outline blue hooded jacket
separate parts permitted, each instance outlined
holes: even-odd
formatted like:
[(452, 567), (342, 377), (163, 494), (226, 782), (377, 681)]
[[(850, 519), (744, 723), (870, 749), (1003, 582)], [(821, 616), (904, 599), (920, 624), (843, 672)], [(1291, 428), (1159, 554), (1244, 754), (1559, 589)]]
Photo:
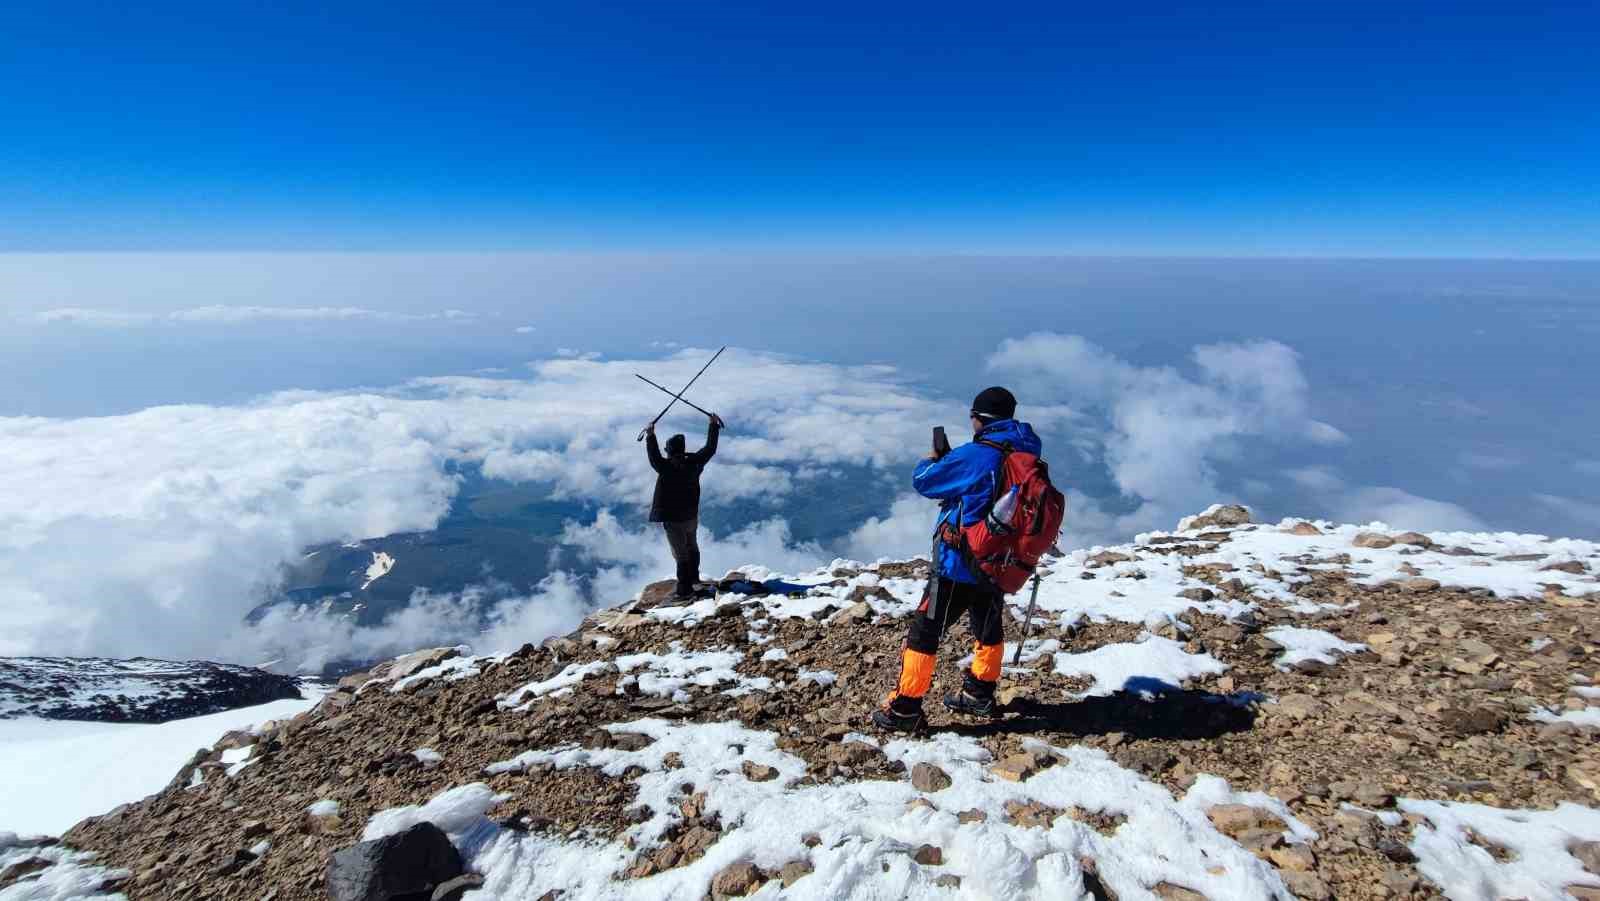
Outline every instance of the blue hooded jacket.
[[(935, 527), (935, 534), (944, 523), (955, 523), (958, 515), (962, 526), (974, 524), (986, 513), (995, 489), (995, 481), (1002, 455), (999, 451), (979, 443), (976, 439), (1011, 445), (1014, 450), (1039, 455), (1043, 446), (1030, 424), (1012, 419), (992, 422), (976, 435), (974, 441), (954, 448), (941, 459), (920, 461), (914, 469), (912, 486), (922, 496), (943, 501)], [(958, 551), (940, 542), (939, 547), (939, 573), (943, 577), (972, 585), (979, 582)]]

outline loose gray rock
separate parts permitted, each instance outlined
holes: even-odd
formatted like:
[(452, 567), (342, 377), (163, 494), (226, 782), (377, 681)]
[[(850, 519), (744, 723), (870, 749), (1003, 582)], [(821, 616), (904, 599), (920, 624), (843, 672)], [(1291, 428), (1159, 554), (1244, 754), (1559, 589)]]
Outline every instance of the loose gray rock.
[(424, 822), (398, 834), (357, 844), (334, 852), (328, 866), (327, 881), (329, 897), (335, 901), (390, 901), (416, 895), (430, 896), (433, 890), (463, 874), (461, 857), (444, 832), (433, 824)]
[(917, 764), (912, 768), (911, 777), (912, 784), (918, 791), (927, 792), (936, 792), (952, 786), (952, 780), (946, 772), (936, 765), (926, 762)]

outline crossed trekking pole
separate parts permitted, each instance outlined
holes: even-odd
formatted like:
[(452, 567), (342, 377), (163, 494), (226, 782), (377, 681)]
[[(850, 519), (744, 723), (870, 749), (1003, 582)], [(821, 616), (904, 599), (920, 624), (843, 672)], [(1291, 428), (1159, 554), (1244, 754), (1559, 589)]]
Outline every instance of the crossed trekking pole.
[(636, 441), (642, 441), (649, 430), (653, 426), (670, 411), (673, 406), (680, 401), (700, 412), (715, 419), (715, 415), (682, 397), (687, 391), (722, 353), (727, 347), (723, 346), (713, 356), (680, 391), (675, 393), (653, 381), (635, 372), (636, 377), (663, 392), (672, 395), (672, 400), (650, 422), (637, 436)]

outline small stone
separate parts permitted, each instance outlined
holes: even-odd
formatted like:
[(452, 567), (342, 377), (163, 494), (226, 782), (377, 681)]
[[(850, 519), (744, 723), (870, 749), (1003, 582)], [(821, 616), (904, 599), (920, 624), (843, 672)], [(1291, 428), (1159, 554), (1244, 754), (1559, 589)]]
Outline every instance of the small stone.
[(1418, 859), (1407, 845), (1395, 839), (1387, 837), (1380, 837), (1376, 845), (1376, 849), (1387, 858), (1396, 863), (1413, 863)]
[(1189, 600), (1200, 602), (1204, 602), (1212, 600), (1215, 596), (1215, 592), (1206, 588), (1189, 588), (1180, 592), (1179, 596)]
[(935, 878), (934, 883), (937, 887), (954, 888), (958, 888), (962, 885), (962, 880), (960, 876), (952, 874), (942, 874)]
[(924, 762), (916, 764), (911, 770), (911, 780), (913, 785), (918, 791), (927, 792), (937, 792), (952, 786), (952, 780), (946, 772), (936, 765)]
[(1397, 640), (1398, 636), (1394, 633), (1385, 631), (1381, 632), (1372, 633), (1366, 636), (1366, 643), (1376, 649), (1387, 645)]
[(1363, 532), (1356, 535), (1352, 540), (1352, 544), (1357, 547), (1380, 549), (1392, 546), (1395, 542), (1389, 537), (1379, 533)]
[(1423, 592), (1435, 590), (1441, 587), (1441, 583), (1434, 579), (1422, 577), (1413, 577), (1402, 580), (1400, 584), (1403, 589), (1409, 592)]
[(1164, 901), (1208, 901), (1205, 895), (1186, 887), (1163, 881), (1152, 887), (1151, 891)]
[(1505, 727), (1507, 720), (1505, 714), (1489, 708), (1476, 707), (1467, 709), (1457, 708), (1448, 708), (1440, 712), (1440, 720), (1444, 728), (1459, 736), (1466, 736), (1499, 732)]
[(1268, 859), (1277, 867), (1282, 870), (1295, 871), (1311, 871), (1315, 865), (1315, 855), (1306, 845), (1286, 845), (1281, 847), (1273, 848), (1267, 852)]
[(1430, 538), (1420, 533), (1412, 531), (1408, 531), (1392, 536), (1392, 541), (1397, 544), (1426, 548), (1432, 547), (1434, 543)]
[(1600, 842), (1592, 841), (1587, 841), (1574, 844), (1568, 847), (1568, 851), (1581, 862), (1585, 869), (1594, 874), (1600, 875)]
[(1288, 533), (1300, 536), (1312, 536), (1324, 534), (1319, 528), (1310, 522), (1300, 521), (1289, 529)]
[(779, 872), (780, 878), (784, 887), (789, 887), (805, 876), (813, 872), (813, 866), (809, 860), (800, 859), (788, 862), (782, 866)]
[(916, 849), (912, 856), (917, 863), (926, 866), (938, 866), (942, 864), (942, 851), (939, 847), (929, 844), (923, 844)]
[(1565, 886), (1564, 890), (1573, 897), (1577, 901), (1600, 901), (1600, 887), (1573, 884)]
[(430, 901), (460, 901), (461, 897), (468, 891), (479, 887), (486, 881), (482, 875), (471, 873), (467, 873), (443, 883), (436, 887), (432, 893)]
[(762, 876), (761, 871), (748, 861), (739, 861), (725, 867), (713, 877), (711, 888), (712, 897), (718, 901), (725, 898), (746, 896), (759, 886)]
[(1242, 833), (1247, 830), (1269, 826), (1275, 824), (1281, 831), (1283, 823), (1271, 814), (1246, 804), (1220, 804), (1207, 809), (1207, 816), (1218, 830), (1231, 836)]
[(1017, 782), (1023, 781), (1035, 774), (1040, 768), (1039, 762), (1036, 755), (1028, 752), (1010, 755), (990, 768), (990, 772), (997, 776), (1008, 781)]
[(988, 818), (988, 814), (984, 811), (979, 809), (969, 809), (958, 813), (958, 823), (961, 824), (985, 822)]
[(1382, 885), (1393, 895), (1404, 897), (1409, 895), (1417, 889), (1419, 883), (1416, 876), (1402, 871), (1388, 870), (1380, 878)]
[(762, 782), (769, 781), (777, 777), (778, 772), (776, 768), (747, 760), (743, 764), (742, 769), (746, 778), (754, 782)]
[(1327, 901), (1333, 897), (1327, 886), (1322, 879), (1313, 873), (1301, 871), (1286, 870), (1279, 872), (1286, 887), (1297, 896), (1308, 901)]
[(1553, 571), (1566, 573), (1576, 575), (1581, 575), (1587, 572), (1585, 565), (1580, 561), (1573, 560), (1549, 564), (1540, 568), (1540, 571)]
[(1302, 720), (1319, 714), (1325, 709), (1325, 705), (1313, 696), (1302, 693), (1290, 693), (1280, 697), (1276, 705), (1270, 709), (1274, 712), (1296, 720)]
[(1235, 679), (1231, 676), (1223, 676), (1217, 680), (1217, 690), (1222, 693), (1226, 694), (1230, 694), (1235, 690), (1236, 684)]

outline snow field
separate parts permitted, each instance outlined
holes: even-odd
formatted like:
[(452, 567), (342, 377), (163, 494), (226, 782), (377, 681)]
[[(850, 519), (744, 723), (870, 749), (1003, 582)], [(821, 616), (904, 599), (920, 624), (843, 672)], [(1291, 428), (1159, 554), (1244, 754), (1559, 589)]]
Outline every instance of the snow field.
[[(988, 774), (989, 753), (971, 739), (945, 734), (929, 740), (898, 739), (883, 746), (887, 756), (910, 766), (927, 761), (949, 773), (952, 786), (926, 796), (932, 807), (909, 804), (922, 796), (906, 778), (800, 786), (806, 761), (776, 748), (776, 734), (748, 729), (737, 723), (683, 724), (651, 719), (607, 726), (611, 732), (649, 734), (654, 743), (636, 751), (569, 746), (531, 751), (486, 768), (491, 775), (549, 763), (559, 768), (596, 767), (615, 779), (641, 767), (633, 781), (650, 816), (613, 841), (501, 831), (483, 816), (497, 797), (480, 783), (453, 789), (422, 806), (381, 812), (369, 823), (366, 838), (389, 833), (430, 818), (452, 835), (463, 835), (472, 866), (487, 877), (478, 898), (529, 898), (558, 886), (574, 899), (700, 897), (718, 870), (745, 859), (771, 873), (792, 860), (807, 860), (814, 870), (783, 892), (792, 898), (951, 898), (959, 892), (935, 884), (936, 877), (953, 873), (981, 895), (1014, 899), (1080, 897), (1085, 891), (1081, 860), (1092, 859), (1103, 884), (1123, 899), (1151, 899), (1151, 887), (1163, 881), (1192, 888), (1215, 900), (1289, 898), (1275, 870), (1210, 825), (1205, 810), (1220, 803), (1246, 803), (1282, 818), (1287, 842), (1305, 842), (1316, 836), (1280, 802), (1261, 793), (1233, 793), (1222, 779), (1203, 776), (1181, 800), (1094, 749), (1032, 746), (1057, 757), (1059, 763), (1018, 784)], [(707, 793), (705, 812), (719, 816), (725, 832), (700, 860), (641, 879), (620, 879), (637, 854), (625, 845), (651, 849), (681, 817), (678, 807), (688, 784)], [(1007, 823), (1006, 802), (1037, 803), (1127, 818), (1109, 835), (1066, 815), (1046, 829)], [(942, 848), (942, 865), (920, 866), (909, 855), (923, 843)], [(777, 778), (755, 783), (741, 775), (744, 761), (775, 768)], [(958, 812), (983, 810), (986, 821), (960, 823)], [(675, 752), (684, 766), (666, 770), (664, 759)], [(803, 843), (810, 833), (821, 839), (814, 848)]]
[[(1426, 822), (1416, 826), (1410, 848), (1419, 859), (1417, 869), (1454, 901), (1491, 901), (1498, 898), (1524, 898), (1530, 901), (1569, 901), (1563, 887), (1572, 884), (1600, 887), (1600, 878), (1587, 872), (1567, 848), (1579, 841), (1600, 841), (1600, 810), (1566, 802), (1546, 811), (1496, 808), (1478, 804), (1400, 799), (1400, 810), (1426, 818)], [(1512, 851), (1512, 859), (1502, 862), (1469, 837), (1469, 831), (1484, 840)]]
[(721, 692), (733, 698), (755, 691), (769, 691), (773, 687), (770, 678), (745, 676), (733, 668), (745, 658), (740, 652), (729, 650), (685, 651), (681, 642), (674, 642), (666, 654), (640, 653), (619, 656), (610, 661), (596, 661), (586, 664), (571, 664), (553, 677), (523, 685), (499, 699), (500, 707), (526, 710), (540, 698), (570, 693), (575, 686), (590, 676), (613, 673), (626, 674), (617, 686), (620, 693), (626, 685), (636, 685), (641, 694), (669, 697), (679, 702), (688, 700), (687, 686), (711, 688), (727, 685)]
[[(323, 695), (308, 691), (305, 699), (276, 702), (160, 724), (119, 724), (29, 719), (0, 720), (0, 827), (30, 833), (58, 835), (85, 817), (102, 814), (120, 804), (135, 801), (162, 789), (181, 770), (197, 748), (209, 747), (229, 731), (248, 729), (275, 719), (289, 718), (316, 705)], [(93, 773), (116, 773), (115, 779), (84, 778)]]

